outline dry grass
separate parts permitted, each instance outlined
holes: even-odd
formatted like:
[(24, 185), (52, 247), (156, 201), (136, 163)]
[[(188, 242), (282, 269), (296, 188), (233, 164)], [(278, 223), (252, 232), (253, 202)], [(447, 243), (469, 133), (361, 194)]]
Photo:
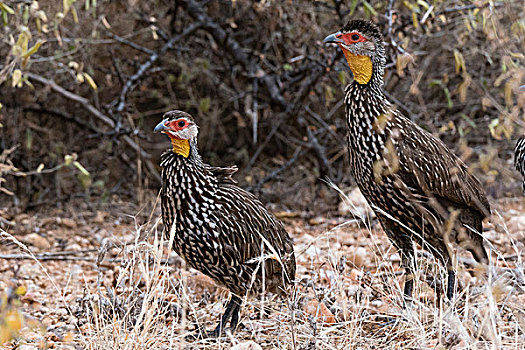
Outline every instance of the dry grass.
[[(458, 277), (462, 284), (453, 303), (444, 299), (430, 285), (440, 288), (440, 282), (445, 280), (445, 270), (419, 250), (417, 263), (420, 274), (415, 283), (413, 303), (404, 308), (402, 298), (403, 281), (398, 255), (375, 224), (354, 219), (336, 224), (327, 223), (325, 229), (317, 230), (298, 222), (287, 226), (294, 238), (298, 264), (297, 283), (287, 301), (270, 295), (244, 299), (240, 325), (236, 333), (214, 340), (185, 341), (185, 337), (198, 327), (213, 329), (228, 299), (228, 292), (216, 287), (196, 271), (186, 269), (178, 258), (166, 248), (173, 239), (161, 236), (157, 221), (135, 226), (135, 243), (126, 245), (114, 239), (103, 245), (97, 264), (98, 278), (84, 281), (84, 296), (73, 302), (63, 299), (67, 289), (54, 282), (55, 276), (40, 263), (41, 270), (53, 284), (58, 298), (78, 320), (69, 344), (88, 349), (166, 349), (184, 348), (221, 349), (250, 340), (267, 349), (338, 349), (345, 348), (368, 349), (378, 348), (399, 349), (522, 349), (525, 344), (525, 326), (523, 262), (517, 243), (505, 225), (505, 219), (497, 211), (493, 216), (494, 223), (486, 234), (489, 238), (495, 234), (492, 227), (501, 227), (498, 245), (507, 247), (504, 255), (492, 246), (491, 266), (483, 269), (473, 267), (473, 259), (459, 258)], [(119, 248), (118, 260), (105, 258), (105, 253), (113, 244)], [(14, 237), (3, 231), (3, 237), (14, 242)], [(33, 254), (21, 243), (16, 241), (21, 250)], [(106, 267), (115, 263), (121, 264), (111, 270)]]

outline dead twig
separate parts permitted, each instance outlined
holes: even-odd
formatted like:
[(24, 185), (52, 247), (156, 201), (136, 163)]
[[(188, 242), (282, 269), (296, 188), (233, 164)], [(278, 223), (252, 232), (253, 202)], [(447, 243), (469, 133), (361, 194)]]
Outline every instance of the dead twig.
[[(326, 152), (324, 146), (322, 146), (315, 135), (307, 124), (305, 119), (301, 116), (298, 120), (299, 124), (305, 127), (311, 147), (315, 150), (316, 154), (328, 176), (330, 179), (334, 173), (329, 161), (326, 156)], [(323, 177), (325, 176), (320, 176)]]
[(436, 15), (445, 14), (455, 12), (468, 10), (475, 9), (479, 9), (489, 7), (500, 7), (504, 5), (504, 3), (502, 2), (498, 2), (491, 4), (491, 2), (487, 2), (485, 3), (480, 5), (476, 4), (457, 6), (450, 8), (445, 8), (444, 10), (438, 11), (437, 10)]
[[(26, 74), (29, 79), (42, 83), (51, 87), (51, 89), (68, 99), (78, 103), (90, 113), (110, 127), (114, 129), (116, 124), (114, 120), (104, 114), (89, 102), (89, 100), (65, 89), (52, 80), (43, 77), (35, 73), (27, 72)], [(128, 135), (123, 135), (122, 138), (127, 145), (140, 154), (141, 157), (145, 159), (145, 164), (151, 174), (156, 180), (160, 182), (160, 175), (151, 161), (151, 155), (145, 151)]]
[(155, 53), (154, 51), (139, 45), (131, 41), (121, 37), (113, 33), (108, 31), (108, 34), (111, 38), (120, 43), (128, 46), (138, 51), (140, 51), (149, 55), (154, 55)]
[(181, 3), (190, 16), (194, 18), (206, 30), (211, 34), (216, 42), (220, 44), (230, 53), (234, 60), (243, 66), (250, 76), (258, 78), (262, 82), (269, 94), (272, 101), (276, 103), (285, 110), (290, 105), (282, 95), (280, 89), (277, 84), (275, 77), (267, 74), (264, 71), (256, 62), (252, 61), (246, 52), (237, 41), (232, 38), (220, 25), (215, 22), (207, 15), (199, 4), (192, 0), (186, 0)]
[(45, 107), (35, 104), (33, 105), (25, 106), (23, 107), (24, 111), (27, 111), (39, 113), (44, 113), (54, 115), (75, 123), (80, 127), (89, 129), (97, 133), (102, 133), (96, 126), (85, 121), (81, 119), (75, 117), (63, 111), (57, 109)]
[[(142, 77), (158, 59), (164, 55), (168, 50), (172, 49), (174, 44), (179, 41), (186, 36), (192, 33), (203, 25), (198, 22), (187, 27), (183, 32), (176, 36), (172, 38), (165, 44), (162, 47), (158, 52), (153, 52), (147, 61), (140, 66), (136, 73), (129, 78), (126, 82), (119, 96), (118, 103), (116, 111), (120, 113), (124, 108), (127, 94), (131, 91), (136, 84)], [(111, 104), (116, 104), (115, 101)]]
[[(313, 62), (315, 66), (312, 70), (310, 77), (304, 81), (296, 96), (297, 96), (293, 103), (288, 103), (287, 109), (278, 116), (280, 116), (263, 142), (258, 148), (250, 160), (248, 165), (248, 169), (252, 167), (258, 157), (283, 123), (288, 120), (289, 117), (297, 115), (300, 109), (303, 108), (303, 101), (316, 83), (324, 74), (326, 70), (317, 63)], [(332, 66), (334, 64), (336, 53), (331, 61)]]
[(273, 179), (296, 162), (299, 158), (304, 152), (305, 150), (301, 147), (297, 147), (292, 157), (280, 167), (274, 170), (261, 180), (255, 185), (250, 187), (248, 187), (248, 191), (258, 191), (264, 184)]

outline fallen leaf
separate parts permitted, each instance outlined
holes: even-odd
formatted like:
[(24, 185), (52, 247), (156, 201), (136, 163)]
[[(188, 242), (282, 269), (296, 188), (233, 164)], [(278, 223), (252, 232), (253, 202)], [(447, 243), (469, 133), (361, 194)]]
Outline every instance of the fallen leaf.
[(333, 324), (336, 322), (334, 314), (332, 313), (324, 303), (325, 302), (320, 302), (314, 299), (312, 299), (306, 304), (305, 308), (305, 312), (310, 315), (318, 319), (322, 323), (329, 324)]

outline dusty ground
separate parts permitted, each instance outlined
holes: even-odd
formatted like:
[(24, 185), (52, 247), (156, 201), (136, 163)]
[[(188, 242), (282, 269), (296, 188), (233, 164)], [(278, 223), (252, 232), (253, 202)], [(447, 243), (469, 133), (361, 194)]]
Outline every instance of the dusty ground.
[[(419, 260), (421, 274), (416, 283), (414, 304), (404, 309), (401, 298), (403, 279), (399, 266), (399, 257), (374, 219), (363, 223), (343, 211), (331, 218), (305, 218), (301, 212), (276, 212), (294, 239), (298, 265), (296, 287), (288, 300), (282, 301), (272, 296), (245, 299), (239, 331), (220, 340), (187, 342), (184, 338), (198, 326), (210, 329), (214, 327), (228, 297), (228, 292), (214, 286), (210, 280), (194, 270), (185, 269), (181, 260), (162, 246), (156, 224), (158, 209), (154, 211), (150, 222), (144, 225), (150, 213), (135, 214), (133, 207), (124, 204), (98, 210), (90, 208), (68, 212), (56, 210), (31, 215), (0, 212), (5, 230), (0, 248), (0, 289), (5, 297), (9, 287), (24, 286), (27, 292), (9, 303), (11, 310), (20, 310), (24, 321), (18, 338), (4, 345), (3, 349), (88, 349), (201, 348), (280, 349), (386, 348), (391, 349), (458, 349), (469, 348), (520, 349), (525, 347), (525, 300), (522, 251), (525, 240), (525, 199), (493, 200), (494, 215), (484, 234), (492, 246), (492, 265), (488, 274), (473, 265), (469, 254), (461, 253), (459, 272), (463, 285), (454, 304), (437, 297), (430, 285), (439, 285), (444, 272), (422, 254)], [(107, 254), (98, 254), (102, 246), (107, 248)]]

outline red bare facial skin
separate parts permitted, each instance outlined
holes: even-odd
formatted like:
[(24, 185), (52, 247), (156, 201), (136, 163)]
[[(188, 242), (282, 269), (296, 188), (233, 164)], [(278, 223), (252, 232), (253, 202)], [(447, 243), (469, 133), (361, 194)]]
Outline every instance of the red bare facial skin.
[[(363, 36), (356, 32), (351, 32), (353, 33), (342, 34), (338, 34), (336, 37), (339, 39), (343, 40), (346, 45), (349, 46), (358, 42), (363, 42), (367, 41), (367, 39), (363, 37)], [(343, 48), (340, 43), (339, 45), (342, 49)]]
[[(187, 121), (183, 119), (178, 119), (168, 122), (167, 120), (164, 124), (166, 127), (175, 132), (182, 130), (188, 127), (188, 125), (189, 125)], [(161, 132), (165, 134), (172, 139), (181, 139), (169, 133), (169, 130), (165, 130)]]

